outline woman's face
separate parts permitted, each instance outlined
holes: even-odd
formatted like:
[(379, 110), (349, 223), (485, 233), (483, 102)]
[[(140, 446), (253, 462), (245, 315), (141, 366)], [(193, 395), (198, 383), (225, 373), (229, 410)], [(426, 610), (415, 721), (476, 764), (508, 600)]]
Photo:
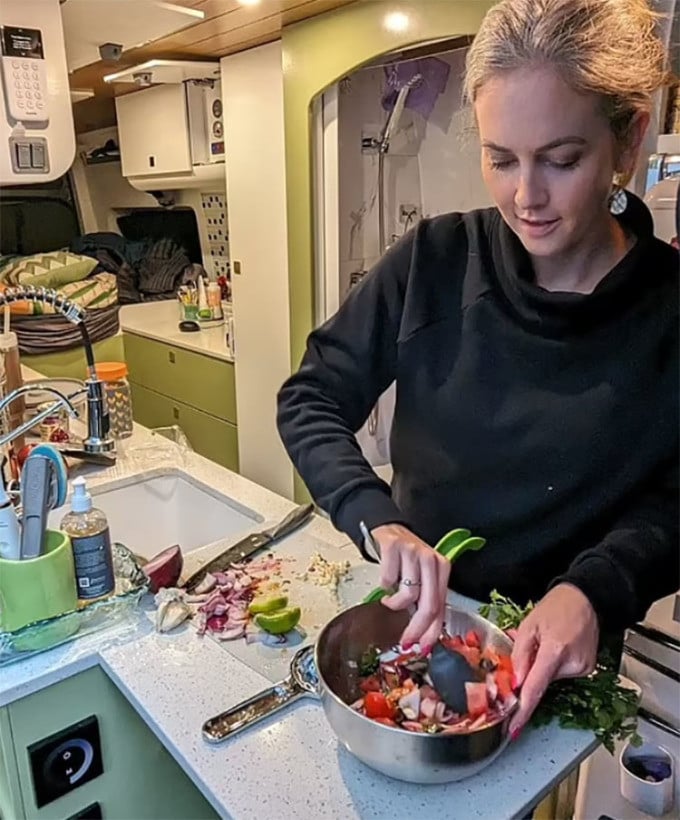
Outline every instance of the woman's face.
[(609, 229), (608, 200), (616, 165), (616, 142), (607, 120), (600, 110), (596, 96), (576, 93), (549, 67), (517, 70), (494, 77), (479, 90), (475, 104), (475, 112), (482, 145), (482, 171), (487, 188), (508, 225), (515, 232), (530, 255), (538, 257), (561, 256), (595, 241)]

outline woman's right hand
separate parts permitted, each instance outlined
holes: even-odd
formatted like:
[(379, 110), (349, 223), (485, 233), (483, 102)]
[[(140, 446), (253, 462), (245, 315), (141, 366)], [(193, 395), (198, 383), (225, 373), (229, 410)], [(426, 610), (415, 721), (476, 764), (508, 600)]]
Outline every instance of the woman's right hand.
[(383, 604), (393, 610), (401, 610), (416, 604), (416, 611), (402, 636), (401, 643), (404, 648), (418, 642), (425, 653), (435, 645), (442, 632), (451, 566), (449, 562), (404, 526), (397, 524), (387, 524), (376, 528), (371, 531), (380, 549), (380, 584), (383, 590), (398, 586), (397, 593), (382, 599)]

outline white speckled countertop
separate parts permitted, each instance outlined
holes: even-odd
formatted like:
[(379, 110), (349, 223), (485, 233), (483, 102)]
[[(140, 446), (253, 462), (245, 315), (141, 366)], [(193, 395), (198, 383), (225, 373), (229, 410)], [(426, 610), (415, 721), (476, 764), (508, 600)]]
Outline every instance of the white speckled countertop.
[(139, 335), (150, 339), (167, 343), (228, 362), (234, 361), (226, 346), (226, 333), (224, 325), (204, 327), (198, 332), (180, 332), (179, 327), (179, 309), (177, 300), (162, 301), (122, 306), (120, 312), (120, 324), (123, 332)]
[[(258, 645), (247, 647), (241, 642), (219, 644), (211, 639), (199, 638), (189, 624), (169, 635), (155, 634), (148, 614), (142, 610), (128, 624), (81, 639), (0, 669), (0, 707), (97, 664), (102, 667), (222, 818), (252, 818), (255, 794), (259, 813), (268, 812), (278, 820), (425, 817), (429, 818), (520, 818), (585, 758), (596, 747), (591, 734), (549, 727), (528, 731), (485, 771), (456, 785), (422, 787), (390, 780), (359, 763), (337, 742), (318, 703), (308, 699), (216, 747), (201, 739), (202, 722), (268, 686), (282, 675), (289, 659), (282, 657), (267, 663)], [(276, 520), (290, 510), (292, 503), (194, 454), (181, 454), (165, 441), (159, 455), (148, 448), (151, 434), (139, 427), (115, 467), (90, 474), (89, 483), (95, 490), (122, 483), (140, 472), (184, 471), (196, 480), (260, 513), (267, 522)], [(356, 567), (354, 584), (346, 601), (357, 600), (376, 582), (376, 568), (362, 563), (355, 548), (324, 519), (317, 517), (300, 532), (291, 534), (277, 549), (308, 555), (317, 548), (332, 560), (346, 557)], [(225, 546), (218, 544), (188, 556), (188, 572), (195, 557), (208, 558)]]

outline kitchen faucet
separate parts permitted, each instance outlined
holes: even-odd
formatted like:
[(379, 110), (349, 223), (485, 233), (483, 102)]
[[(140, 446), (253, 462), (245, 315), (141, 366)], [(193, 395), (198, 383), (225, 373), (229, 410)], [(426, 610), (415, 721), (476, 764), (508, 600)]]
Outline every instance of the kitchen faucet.
[(87, 394), (87, 436), (82, 442), (82, 448), (59, 447), (65, 454), (106, 463), (115, 463), (115, 443), (110, 434), (110, 424), (104, 384), (96, 374), (93, 349), (84, 321), (85, 313), (84, 309), (62, 296), (56, 291), (51, 289), (30, 287), (13, 287), (0, 293), (0, 307), (16, 301), (30, 301), (51, 305), (57, 312), (80, 328), (87, 361), (88, 377), (85, 382), (85, 387), (67, 396), (48, 385), (25, 385), (12, 391), (0, 401), (0, 415), (17, 398), (25, 393), (40, 390), (56, 395), (56, 401), (32, 418), (13, 430), (0, 435), (1, 448), (20, 436), (49, 416), (63, 408), (73, 417), (79, 417), (73, 401)]

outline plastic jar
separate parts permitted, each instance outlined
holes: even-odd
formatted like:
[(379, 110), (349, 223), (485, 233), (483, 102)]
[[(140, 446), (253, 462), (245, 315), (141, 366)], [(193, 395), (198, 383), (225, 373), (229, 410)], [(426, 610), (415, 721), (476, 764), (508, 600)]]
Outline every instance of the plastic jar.
[(103, 362), (95, 365), (96, 372), (99, 379), (104, 382), (110, 421), (110, 431), (113, 438), (118, 440), (130, 437), (133, 431), (133, 419), (131, 393), (128, 378), (128, 369), (126, 364), (122, 362)]

